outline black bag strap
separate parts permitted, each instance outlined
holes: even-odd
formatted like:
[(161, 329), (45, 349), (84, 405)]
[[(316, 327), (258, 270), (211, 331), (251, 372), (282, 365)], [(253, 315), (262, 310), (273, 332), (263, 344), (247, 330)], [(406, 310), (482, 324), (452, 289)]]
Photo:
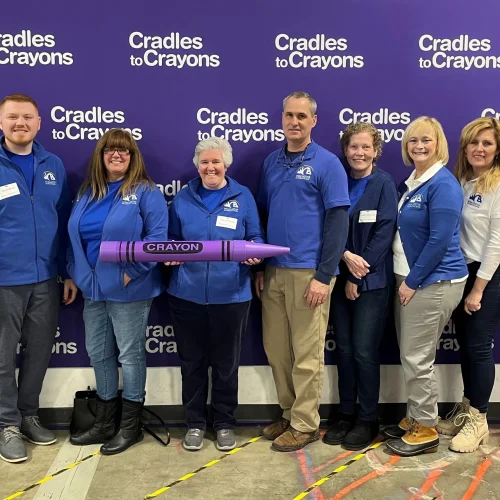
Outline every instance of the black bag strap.
[(161, 427), (163, 427), (165, 431), (167, 436), (167, 440), (166, 442), (159, 436), (149, 427), (143, 422), (142, 423), (143, 428), (147, 432), (160, 443), (164, 446), (167, 446), (170, 442), (170, 435), (169, 430), (163, 419), (153, 411), (143, 406), (143, 410), (149, 413), (155, 417), (161, 423)]

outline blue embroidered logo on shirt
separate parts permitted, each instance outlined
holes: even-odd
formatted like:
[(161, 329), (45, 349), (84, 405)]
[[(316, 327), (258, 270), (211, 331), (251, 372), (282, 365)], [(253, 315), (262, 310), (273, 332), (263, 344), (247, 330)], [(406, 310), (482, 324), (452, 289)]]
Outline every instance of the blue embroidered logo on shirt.
[(472, 206), (476, 208), (480, 207), (482, 203), (482, 195), (478, 193), (474, 193), (469, 196), (469, 197), (467, 201), (467, 205)]
[(312, 167), (308, 165), (303, 165), (305, 166), (302, 166), (297, 170), (296, 179), (310, 180), (311, 177), (313, 173), (313, 169)]
[(122, 204), (125, 205), (137, 204), (137, 202), (138, 198), (136, 194), (130, 194), (122, 197)]
[(49, 171), (45, 171), (43, 174), (43, 176), (46, 185), (56, 185), (56, 178), (53, 172)]
[(238, 212), (239, 208), (239, 203), (235, 200), (230, 200), (226, 202), (225, 202), (223, 206), (224, 206), (224, 211), (237, 212)]

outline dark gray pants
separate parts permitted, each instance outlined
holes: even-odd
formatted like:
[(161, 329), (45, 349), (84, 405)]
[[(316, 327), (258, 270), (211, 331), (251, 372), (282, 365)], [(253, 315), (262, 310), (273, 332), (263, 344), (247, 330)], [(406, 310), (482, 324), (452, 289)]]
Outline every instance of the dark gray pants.
[[(22, 416), (36, 415), (39, 404), (39, 396), (50, 359), (57, 328), (59, 303), (59, 288), (55, 278), (35, 284), (14, 286), (0, 286), (0, 429), (10, 426), (20, 426)], [(22, 357), (17, 386), (15, 376), (15, 366), (17, 346), (20, 341), (23, 348), (21, 352)]]

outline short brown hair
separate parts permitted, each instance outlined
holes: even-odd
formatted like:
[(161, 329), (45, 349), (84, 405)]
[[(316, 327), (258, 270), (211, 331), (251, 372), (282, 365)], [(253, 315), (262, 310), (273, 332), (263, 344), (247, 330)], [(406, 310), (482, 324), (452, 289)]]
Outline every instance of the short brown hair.
[(434, 118), (426, 116), (421, 116), (411, 122), (407, 127), (403, 135), (401, 143), (403, 160), (406, 166), (410, 166), (414, 164), (408, 152), (407, 147), (409, 140), (413, 135), (415, 131), (423, 126), (427, 125), (431, 127), (435, 134), (437, 143), (436, 150), (436, 159), (444, 165), (448, 163), (449, 158), (448, 145), (447, 140), (442, 127), (438, 120)]
[(345, 129), (341, 138), (340, 139), (340, 143), (342, 151), (344, 155), (347, 148), (353, 135), (360, 134), (358, 133), (366, 132), (371, 135), (375, 152), (375, 156), (373, 160), (373, 164), (380, 157), (382, 152), (383, 142), (379, 132), (373, 124), (365, 122), (357, 122), (348, 125)]
[(37, 104), (34, 99), (24, 94), (14, 94), (6, 96), (5, 96), (1, 102), (0, 100), (0, 110), (3, 108), (4, 104), (8, 101), (21, 102), (25, 102), (30, 103), (36, 108), (37, 112), (39, 112), (39, 108)]
[(118, 195), (126, 196), (134, 193), (139, 185), (145, 185), (153, 189), (156, 187), (154, 183), (147, 173), (144, 160), (135, 140), (128, 131), (118, 128), (114, 128), (107, 131), (97, 143), (89, 163), (87, 175), (78, 193), (79, 198), (87, 189), (91, 189), (90, 199), (102, 199), (108, 193), (106, 169), (103, 158), (104, 154), (104, 148), (119, 148), (128, 149), (130, 153), (130, 163), (125, 175), (124, 181), (117, 194)]

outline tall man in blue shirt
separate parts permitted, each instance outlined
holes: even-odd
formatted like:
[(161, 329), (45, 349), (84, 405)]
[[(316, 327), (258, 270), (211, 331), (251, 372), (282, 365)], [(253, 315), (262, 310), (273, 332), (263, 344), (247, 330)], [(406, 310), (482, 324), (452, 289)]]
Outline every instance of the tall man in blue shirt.
[[(20, 94), (5, 97), (0, 103), (0, 127), (4, 135), (0, 139), (0, 458), (8, 462), (16, 463), (28, 459), (23, 437), (37, 445), (49, 445), (56, 441), (54, 434), (40, 424), (37, 414), (42, 384), (50, 359), (58, 321), (59, 291), (56, 274), (66, 277), (66, 260), (67, 222), (71, 206), (64, 168), (60, 159), (47, 151), (34, 140), (42, 122), (34, 99)], [(74, 300), (77, 290), (73, 281), (67, 278), (64, 283), (64, 303), (69, 304)], [(22, 360), (17, 385), (15, 375), (16, 350), (19, 342), (22, 346)]]
[(268, 243), (291, 247), (291, 254), (268, 259), (265, 272), (256, 274), (256, 290), (262, 301), (264, 347), (273, 372), (279, 403), (283, 411), (281, 419), (263, 429), (263, 436), (273, 441), (272, 447), (279, 451), (295, 451), (319, 438), (319, 407), (322, 388), (324, 365), (324, 348), (331, 294), (339, 261), (344, 250), (348, 232), (348, 208), (350, 204), (345, 170), (337, 157), (311, 140), (311, 132), (317, 121), (315, 100), (306, 92), (294, 92), (284, 99), (282, 123), (287, 145), (269, 155), (264, 164), (258, 202), (267, 230)]

